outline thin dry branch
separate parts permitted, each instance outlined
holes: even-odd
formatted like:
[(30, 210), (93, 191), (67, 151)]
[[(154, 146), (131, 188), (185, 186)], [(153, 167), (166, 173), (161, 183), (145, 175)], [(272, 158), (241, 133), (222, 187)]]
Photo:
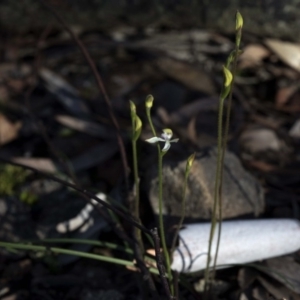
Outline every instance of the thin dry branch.
[(62, 26), (66, 30), (77, 45), (87, 62), (94, 76), (100, 92), (103, 96), (108, 108), (110, 118), (116, 130), (117, 139), (119, 147), (122, 160), (123, 167), (124, 169), (125, 181), (127, 189), (129, 188), (128, 181), (129, 167), (126, 153), (124, 143), (121, 136), (119, 124), (116, 117), (110, 100), (104, 85), (101, 77), (93, 60), (90, 55), (85, 46), (77, 36), (71, 29), (62, 17), (49, 5), (42, 0), (39, 0), (46, 9), (49, 10)]

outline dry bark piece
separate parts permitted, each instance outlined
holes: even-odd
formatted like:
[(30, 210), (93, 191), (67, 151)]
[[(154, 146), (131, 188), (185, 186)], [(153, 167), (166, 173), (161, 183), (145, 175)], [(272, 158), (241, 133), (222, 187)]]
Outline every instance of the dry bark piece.
[[(225, 162), (223, 188), (223, 218), (231, 218), (247, 214), (259, 215), (264, 209), (264, 200), (262, 187), (259, 184), (249, 173), (244, 170), (239, 160), (234, 154), (227, 152), (225, 155)], [(188, 181), (186, 196), (186, 207), (185, 216), (189, 219), (210, 219), (211, 217), (214, 198), (214, 187), (217, 157), (217, 152), (215, 148), (210, 148), (197, 154)], [(179, 161), (178, 160), (168, 161), (166, 155), (163, 171), (163, 201), (164, 205), (163, 212), (166, 215), (176, 217), (181, 216), (182, 210), (181, 205), (182, 201), (183, 183), (186, 163), (186, 159)], [(152, 165), (147, 172), (147, 183), (150, 184), (149, 189), (149, 196), (152, 207), (155, 213), (158, 214), (158, 189), (157, 168), (156, 164)]]

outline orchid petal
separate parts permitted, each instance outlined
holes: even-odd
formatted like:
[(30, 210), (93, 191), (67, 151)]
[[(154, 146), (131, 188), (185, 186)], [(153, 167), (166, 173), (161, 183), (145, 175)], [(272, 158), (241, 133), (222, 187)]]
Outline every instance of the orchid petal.
[(171, 145), (169, 141), (166, 141), (164, 146), (162, 150), (164, 152), (168, 151)]
[(178, 142), (179, 140), (179, 138), (177, 138), (170, 141), (171, 142)]
[(161, 138), (157, 137), (154, 137), (144, 140), (149, 143), (156, 143), (160, 141), (165, 142), (165, 140)]

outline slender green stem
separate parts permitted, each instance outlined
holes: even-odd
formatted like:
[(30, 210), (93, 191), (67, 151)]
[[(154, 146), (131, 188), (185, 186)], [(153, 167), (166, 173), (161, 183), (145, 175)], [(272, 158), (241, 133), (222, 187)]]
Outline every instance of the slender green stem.
[(174, 235), (170, 252), (171, 254), (171, 258), (173, 255), (173, 253), (175, 249), (176, 241), (183, 223), (185, 217), (186, 203), (186, 194), (187, 182), (189, 174), (187, 171), (185, 174), (183, 192), (183, 197), (181, 205), (181, 216)]
[[(212, 246), (215, 228), (216, 228), (216, 222), (217, 206), (220, 204), (219, 199), (219, 186), (221, 177), (221, 172), (222, 166), (221, 162), (222, 154), (221, 156), (222, 144), (222, 120), (223, 114), (224, 98), (223, 100), (221, 96), (220, 98), (218, 112), (218, 136), (217, 159), (217, 163), (215, 181), (214, 198), (214, 202), (212, 216), (212, 221), (209, 239), (209, 244), (207, 261), (205, 273), (205, 292), (207, 292), (209, 279), (209, 273), (211, 258)], [(216, 255), (215, 258), (216, 260)]]
[[(121, 251), (125, 253), (133, 255), (134, 251), (130, 248), (128, 247), (124, 247), (117, 244), (95, 240), (66, 238), (48, 238), (50, 239), (36, 240), (30, 240), (24, 241), (22, 242), (31, 243), (42, 243), (40, 244), (47, 243), (51, 243), (68, 244), (72, 243), (73, 244), (83, 244), (95, 246), (103, 247), (114, 250)], [(147, 260), (154, 261), (152, 257), (147, 254), (145, 256)], [(145, 236), (149, 238), (149, 243), (153, 242), (153, 241), (149, 235)]]
[(163, 216), (163, 192), (162, 171), (162, 165), (164, 153), (160, 150), (159, 157), (158, 171), (159, 175), (159, 225), (161, 240), (164, 255), (166, 263), (167, 268), (167, 272), (169, 280), (170, 288), (172, 296), (174, 293), (174, 289), (172, 280), (172, 276), (170, 258), (166, 242), (165, 234)]
[(127, 266), (134, 266), (133, 262), (128, 261), (116, 258), (109, 257), (96, 254), (88, 253), (74, 250), (66, 249), (55, 247), (49, 247), (37, 245), (30, 245), (14, 243), (2, 242), (0, 242), (0, 247), (17, 249), (26, 250), (41, 251), (45, 252), (50, 251), (54, 253), (71, 255), (88, 258), (117, 264)]
[[(60, 254), (65, 254), (70, 255), (102, 261), (115, 264), (134, 267), (135, 266), (134, 262), (116, 258), (89, 253), (73, 250), (60, 248), (56, 247), (49, 247), (36, 245), (24, 244), (14, 243), (4, 242), (0, 242), (0, 247), (11, 249), (29, 250), (47, 252), (51, 251), (49, 252)], [(150, 272), (154, 274), (159, 274), (157, 269), (151, 268), (150, 267)]]
[(119, 245), (107, 242), (105, 242), (94, 240), (81, 239), (65, 238), (48, 238), (50, 239), (37, 240), (31, 241), (29, 242), (36, 243), (53, 243), (68, 244), (72, 243), (77, 244), (83, 244), (108, 248), (114, 250), (125, 252), (129, 254), (134, 254), (133, 250), (128, 247), (123, 247)]
[(188, 157), (186, 164), (184, 179), (184, 183), (181, 207), (181, 215), (175, 234), (173, 239), (170, 254), (171, 252), (171, 257), (173, 257), (173, 253), (175, 249), (176, 241), (183, 223), (185, 217), (186, 203), (186, 192), (188, 180), (188, 177), (194, 161), (196, 153), (194, 153)]
[[(217, 166), (215, 188), (214, 204), (213, 211), (211, 231), (210, 230), (209, 246), (207, 264), (205, 274), (205, 297), (207, 297), (209, 273), (209, 268), (210, 264), (212, 243), (216, 222), (216, 209), (218, 205), (219, 216), (218, 214), (219, 226), (216, 249), (213, 266), (213, 278), (215, 272), (220, 244), (222, 227), (222, 196), (223, 174), (223, 169), (225, 156), (226, 146), (228, 138), (231, 108), (232, 104), (233, 86), (236, 72), (237, 60), (239, 53), (239, 48), (241, 39), (243, 20), (241, 15), (237, 10), (236, 19), (236, 37), (235, 50), (228, 58), (226, 67), (223, 67), (224, 75), (225, 79), (223, 89), (221, 95), (219, 104), (218, 127), (218, 139)], [(223, 135), (223, 111), (224, 101), (228, 95), (229, 92), (229, 99), (226, 113), (225, 130)], [(233, 71), (229, 72), (229, 66), (233, 60)]]
[[(236, 71), (238, 52), (239, 48), (236, 46), (234, 59), (233, 64), (232, 75), (233, 75), (228, 99), (228, 103), (226, 111), (226, 115), (225, 126), (224, 134), (222, 138), (221, 163), (220, 161), (221, 167), (221, 171), (218, 191), (219, 197), (219, 226), (217, 242), (216, 251), (214, 262), (214, 268), (215, 270), (217, 258), (219, 250), (221, 237), (222, 227), (222, 204), (223, 206), (222, 196), (223, 176), (224, 170), (223, 166), (224, 166), (225, 155), (227, 142), (228, 142), (228, 137), (230, 121), (230, 117), (232, 104), (233, 88)], [(219, 152), (219, 148), (218, 151)], [(218, 154), (219, 157), (219, 153)]]
[[(160, 146), (157, 142), (158, 156), (158, 170), (159, 192), (159, 228), (162, 246), (165, 260), (166, 264), (170, 287), (171, 292), (172, 296), (174, 293), (174, 289), (172, 277), (170, 258), (168, 250), (166, 243), (164, 227), (163, 214), (162, 209), (163, 211), (163, 192), (162, 171), (162, 167), (163, 157), (165, 153), (162, 152)], [(150, 111), (150, 109), (146, 110), (148, 120), (153, 134), (153, 136), (157, 136), (156, 133), (155, 129), (152, 122)]]
[[(217, 167), (216, 178), (215, 191), (214, 191), (216, 196), (215, 198), (217, 202), (218, 212), (218, 237), (220, 237), (220, 231), (222, 220), (222, 181), (223, 167), (223, 163), (222, 159), (224, 154), (223, 141), (223, 116), (224, 104), (224, 100), (221, 100), (220, 103), (218, 121), (218, 138), (217, 159)], [(218, 253), (217, 249), (214, 257), (213, 272), (215, 272), (216, 265)], [(217, 212), (215, 212), (215, 221), (216, 223)]]

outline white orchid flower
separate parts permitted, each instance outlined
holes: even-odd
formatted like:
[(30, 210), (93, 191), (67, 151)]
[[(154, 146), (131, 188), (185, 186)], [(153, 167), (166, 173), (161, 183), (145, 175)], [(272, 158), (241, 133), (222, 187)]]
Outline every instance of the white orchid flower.
[(165, 144), (162, 150), (164, 152), (168, 151), (171, 145), (170, 143), (174, 142), (178, 142), (179, 138), (171, 140), (173, 133), (171, 129), (163, 129), (163, 133), (161, 134), (161, 138), (159, 137), (153, 137), (149, 139), (146, 140), (147, 142), (152, 143), (156, 143), (160, 141), (161, 142), (165, 142)]

